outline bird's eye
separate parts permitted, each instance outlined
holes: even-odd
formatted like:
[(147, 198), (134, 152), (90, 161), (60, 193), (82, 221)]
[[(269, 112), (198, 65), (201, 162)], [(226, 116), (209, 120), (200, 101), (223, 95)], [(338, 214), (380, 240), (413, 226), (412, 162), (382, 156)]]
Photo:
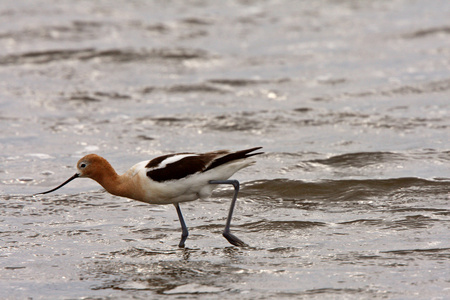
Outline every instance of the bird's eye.
[(79, 167), (82, 169), (86, 167), (87, 165), (87, 164), (83, 162), (84, 163), (80, 163)]

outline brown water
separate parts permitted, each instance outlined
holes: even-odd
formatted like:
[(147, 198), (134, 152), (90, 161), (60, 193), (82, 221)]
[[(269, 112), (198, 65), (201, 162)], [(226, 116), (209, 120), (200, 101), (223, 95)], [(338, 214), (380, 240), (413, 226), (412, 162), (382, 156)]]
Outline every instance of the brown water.
[[(386, 1), (273, 1), (76, 1), (1, 1), (0, 14), (0, 277), (1, 298), (14, 299), (203, 299), (220, 298), (231, 299), (351, 299), (374, 298), (403, 299), (445, 299), (450, 293), (449, 185), (450, 145), (450, 1)], [(232, 225), (233, 232), (252, 247), (242, 249), (230, 246), (221, 236), (232, 192), (228, 187), (218, 190), (211, 199), (181, 205), (191, 234), (184, 250), (177, 247), (181, 232), (174, 206), (152, 206), (108, 195), (94, 181), (79, 179), (53, 194), (36, 197), (30, 195), (52, 188), (74, 174), (76, 160), (92, 151), (107, 158), (120, 173), (137, 162), (170, 152), (244, 148), (263, 145), (266, 154), (259, 156), (257, 164), (235, 175), (243, 184)]]

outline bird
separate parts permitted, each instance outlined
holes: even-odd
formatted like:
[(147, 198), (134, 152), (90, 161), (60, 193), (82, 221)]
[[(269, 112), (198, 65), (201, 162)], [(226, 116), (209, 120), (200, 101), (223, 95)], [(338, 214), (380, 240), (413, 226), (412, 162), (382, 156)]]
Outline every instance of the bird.
[(77, 164), (77, 172), (67, 180), (55, 188), (34, 195), (48, 194), (55, 191), (77, 178), (89, 178), (94, 180), (98, 183), (108, 192), (114, 195), (128, 198), (150, 204), (156, 204), (160, 205), (171, 204), (175, 206), (180, 223), (182, 232), (181, 238), (178, 246), (183, 249), (189, 233), (180, 208), (180, 203), (208, 198), (219, 184), (233, 185), (234, 190), (223, 234), (230, 244), (239, 247), (249, 247), (246, 243), (231, 233), (230, 229), (232, 216), (240, 187), (239, 180), (228, 179), (238, 171), (255, 163), (253, 156), (263, 154), (263, 152), (255, 152), (263, 147), (256, 147), (248, 149), (236, 151), (222, 150), (200, 153), (183, 152), (165, 155), (137, 163), (122, 175), (118, 175), (116, 171), (106, 159), (96, 154), (89, 154), (81, 158)]

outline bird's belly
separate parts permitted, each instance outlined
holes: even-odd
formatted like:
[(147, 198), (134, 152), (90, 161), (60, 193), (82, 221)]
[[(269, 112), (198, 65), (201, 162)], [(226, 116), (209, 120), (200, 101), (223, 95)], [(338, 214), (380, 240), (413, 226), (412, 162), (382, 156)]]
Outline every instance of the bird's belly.
[(196, 200), (200, 198), (206, 198), (210, 196), (215, 186), (208, 184), (202, 186), (188, 185), (181, 184), (177, 182), (172, 183), (166, 183), (163, 185), (153, 185), (151, 189), (146, 189), (137, 200), (151, 204), (157, 204), (161, 205), (192, 201)]
[(138, 175), (134, 177), (134, 185), (136, 189), (136, 193), (130, 198), (151, 204), (158, 204), (162, 205), (167, 204), (172, 204), (182, 202), (194, 201), (200, 198), (206, 198), (210, 196), (213, 190), (218, 185), (209, 184), (210, 177), (206, 176), (189, 176), (180, 180), (157, 182), (149, 179), (144, 172), (140, 172)]
[(187, 202), (196, 200), (200, 198), (198, 194), (194, 193), (189, 193), (191, 194), (185, 194), (177, 196), (163, 197), (165, 196), (161, 195), (157, 197), (153, 196), (145, 197), (143, 199), (139, 199), (139, 201), (145, 202), (151, 204), (163, 205), (183, 202)]

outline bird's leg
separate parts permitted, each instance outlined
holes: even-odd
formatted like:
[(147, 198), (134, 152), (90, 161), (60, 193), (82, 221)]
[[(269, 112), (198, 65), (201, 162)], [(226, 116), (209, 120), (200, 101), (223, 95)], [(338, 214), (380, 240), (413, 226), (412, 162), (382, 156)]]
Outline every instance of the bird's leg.
[(185, 246), (185, 242), (189, 234), (188, 229), (186, 225), (178, 203), (173, 204), (176, 208), (177, 212), (180, 222), (182, 230), (182, 233), (180, 242), (178, 246), (181, 248), (184, 248)]
[(223, 232), (223, 236), (233, 245), (240, 247), (247, 247), (248, 245), (244, 242), (235, 236), (230, 232), (230, 227), (232, 216), (240, 186), (239, 181), (235, 180), (212, 180), (208, 182), (211, 184), (229, 184), (233, 185), (235, 191), (234, 194), (233, 199), (232, 199), (226, 224), (225, 228)]

